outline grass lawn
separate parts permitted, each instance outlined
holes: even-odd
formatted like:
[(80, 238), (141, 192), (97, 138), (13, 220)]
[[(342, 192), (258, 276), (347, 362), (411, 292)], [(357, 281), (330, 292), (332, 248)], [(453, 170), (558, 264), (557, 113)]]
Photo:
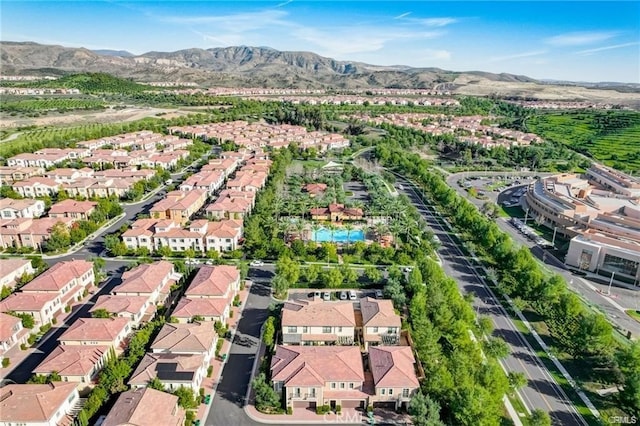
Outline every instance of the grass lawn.
[(640, 322), (640, 311), (636, 310), (627, 310), (626, 313), (631, 317), (637, 321)]

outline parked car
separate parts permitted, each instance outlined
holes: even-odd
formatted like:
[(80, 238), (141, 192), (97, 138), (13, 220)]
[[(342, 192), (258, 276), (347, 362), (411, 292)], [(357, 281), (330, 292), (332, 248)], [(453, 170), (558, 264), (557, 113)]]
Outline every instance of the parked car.
[(379, 299), (383, 298), (383, 294), (382, 290), (376, 290), (375, 293), (375, 298)]
[(349, 299), (353, 301), (357, 299), (357, 296), (355, 291), (354, 290), (350, 290), (349, 293)]
[(339, 299), (342, 300), (347, 300), (348, 296), (347, 297), (347, 292), (345, 291), (340, 291), (339, 294)]
[(328, 301), (331, 299), (330, 293), (326, 291), (324, 292), (323, 292), (322, 296), (323, 300)]
[(260, 260), (254, 260), (250, 262), (250, 266), (255, 267), (259, 267), (264, 266), (264, 262)]

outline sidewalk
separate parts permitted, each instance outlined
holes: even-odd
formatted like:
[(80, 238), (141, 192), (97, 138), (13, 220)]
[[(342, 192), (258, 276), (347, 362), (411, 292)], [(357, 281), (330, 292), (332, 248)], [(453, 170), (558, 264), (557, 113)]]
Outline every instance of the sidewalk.
[[(198, 408), (196, 418), (201, 420), (203, 423), (206, 421), (214, 399), (217, 387), (220, 381), (225, 362), (218, 357), (214, 356), (209, 364), (214, 367), (211, 377), (205, 377), (202, 382), (201, 387), (205, 389), (205, 394), (211, 394), (211, 402), (208, 404), (201, 403)], [(237, 307), (232, 307), (233, 316), (228, 319), (227, 323), (232, 337), (223, 340), (223, 345), (220, 351), (220, 355), (226, 355), (228, 359), (233, 340), (235, 336), (237, 325), (240, 319), (248, 297), (250, 289), (250, 284), (245, 284), (245, 289), (238, 293), (240, 297), (241, 305)], [(245, 281), (247, 283), (251, 281)]]

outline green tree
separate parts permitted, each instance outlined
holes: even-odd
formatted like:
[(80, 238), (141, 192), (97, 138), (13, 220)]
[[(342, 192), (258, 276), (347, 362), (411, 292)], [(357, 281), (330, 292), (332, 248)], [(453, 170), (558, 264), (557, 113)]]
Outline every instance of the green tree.
[(540, 409), (534, 409), (529, 416), (528, 421), (529, 426), (551, 426), (552, 424), (551, 419), (548, 413)]
[(273, 316), (269, 316), (265, 322), (263, 332), (263, 341), (269, 349), (273, 347), (275, 343), (275, 335), (276, 331), (275, 324), (275, 319)]
[(252, 382), (252, 386), (255, 393), (255, 398), (256, 408), (260, 411), (266, 411), (281, 408), (280, 395), (277, 394), (273, 388), (267, 381), (264, 373), (260, 373)]
[(188, 248), (183, 253), (185, 258), (190, 259), (195, 258), (196, 256), (196, 251), (192, 248)]
[(304, 274), (305, 280), (311, 285), (315, 284), (319, 277), (322, 271), (322, 269), (320, 265), (316, 264), (311, 264), (306, 268), (302, 270)]
[(616, 355), (616, 360), (620, 386), (619, 387), (619, 392), (617, 397), (623, 409), (627, 412), (640, 417), (640, 342), (636, 341), (626, 347), (621, 349)]
[(370, 282), (375, 283), (379, 283), (382, 279), (382, 274), (379, 269), (373, 266), (370, 266), (365, 269), (364, 273), (366, 277)]
[(71, 241), (70, 232), (66, 225), (62, 222), (58, 222), (53, 225), (51, 229), (49, 238), (45, 241), (44, 246), (45, 250), (51, 252), (55, 252), (65, 250), (69, 248)]
[(157, 254), (164, 258), (165, 257), (173, 257), (173, 253), (169, 246), (160, 246), (157, 251)]
[(510, 353), (509, 347), (505, 341), (501, 338), (492, 336), (485, 340), (482, 344), (484, 351), (487, 356), (499, 359), (504, 358)]
[(280, 275), (276, 275), (271, 283), (274, 293), (277, 298), (282, 298), (286, 297), (286, 295), (289, 289), (290, 284), (288, 280), (284, 276)]
[(112, 316), (113, 315), (106, 310), (107, 309), (102, 308), (94, 310), (91, 314), (92, 318), (111, 318)]
[(157, 376), (149, 380), (147, 384), (147, 387), (160, 391), (165, 391), (165, 386)]
[(181, 386), (174, 391), (174, 395), (178, 397), (178, 405), (185, 409), (192, 409), (198, 407), (198, 400), (193, 390), (184, 386)]
[(324, 271), (321, 275), (321, 280), (324, 286), (324, 287), (333, 288), (333, 289), (338, 288), (342, 285), (343, 281), (343, 276), (341, 272), (338, 268), (331, 268)]
[(516, 391), (527, 385), (528, 381), (524, 373), (518, 372), (509, 372), (508, 375), (509, 387), (512, 392)]
[(297, 283), (299, 279), (300, 275), (300, 267), (299, 263), (286, 256), (279, 259), (276, 264), (276, 275), (281, 276), (291, 285)]
[(417, 426), (444, 426), (444, 423), (440, 419), (440, 408), (437, 402), (432, 399), (421, 391), (418, 391), (411, 400), (408, 407), (408, 411), (411, 416), (413, 424)]

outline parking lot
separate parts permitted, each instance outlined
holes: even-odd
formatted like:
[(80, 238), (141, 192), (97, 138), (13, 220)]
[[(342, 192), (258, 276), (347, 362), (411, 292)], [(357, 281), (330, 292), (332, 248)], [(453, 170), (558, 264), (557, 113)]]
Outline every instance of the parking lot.
[(343, 289), (336, 290), (328, 289), (291, 289), (289, 292), (289, 300), (296, 301), (309, 301), (313, 300), (334, 301), (356, 301), (362, 298), (369, 297), (382, 299), (383, 295), (381, 290)]
[(472, 188), (479, 199), (486, 199), (503, 205), (506, 207), (510, 207), (518, 205), (521, 196), (525, 193), (527, 185), (535, 180), (539, 176), (529, 176), (506, 175), (502, 176), (493, 176), (489, 177), (483, 176), (472, 176), (459, 178), (457, 182), (458, 186), (470, 191)]

